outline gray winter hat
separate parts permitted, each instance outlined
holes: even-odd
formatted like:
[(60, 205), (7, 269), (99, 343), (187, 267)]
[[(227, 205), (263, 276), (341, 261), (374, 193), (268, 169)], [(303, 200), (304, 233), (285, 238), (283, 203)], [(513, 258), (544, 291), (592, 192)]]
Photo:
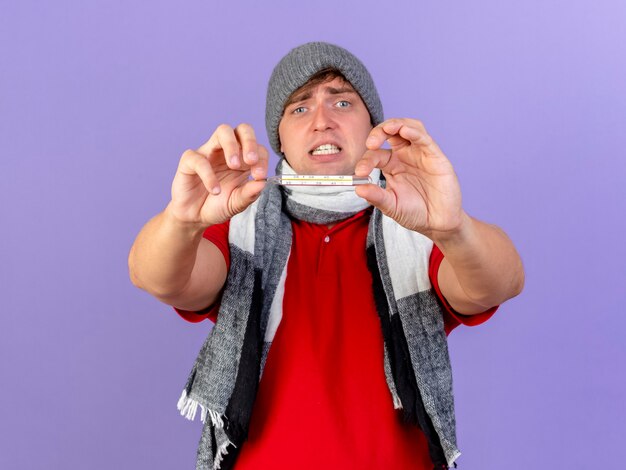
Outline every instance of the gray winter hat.
[(293, 92), (302, 86), (316, 73), (326, 68), (334, 68), (340, 71), (359, 94), (369, 112), (373, 126), (384, 121), (382, 105), (372, 78), (368, 71), (359, 59), (345, 49), (335, 45), (323, 42), (310, 42), (292, 49), (275, 67), (270, 78), (267, 91), (265, 122), (270, 145), (276, 153), (281, 156), (278, 129), (287, 100)]

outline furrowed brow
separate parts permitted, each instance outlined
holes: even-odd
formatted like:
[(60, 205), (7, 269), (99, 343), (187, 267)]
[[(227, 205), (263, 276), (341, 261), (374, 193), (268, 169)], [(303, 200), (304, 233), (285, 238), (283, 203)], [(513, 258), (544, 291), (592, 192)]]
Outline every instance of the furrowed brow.
[(312, 91), (310, 90), (304, 90), (303, 92), (295, 94), (289, 99), (285, 105), (285, 108), (290, 105), (294, 103), (304, 101), (310, 99), (312, 96)]
[(349, 93), (356, 94), (356, 91), (351, 87), (333, 88), (335, 87), (326, 87), (325, 91), (329, 94), (333, 95), (340, 94)]

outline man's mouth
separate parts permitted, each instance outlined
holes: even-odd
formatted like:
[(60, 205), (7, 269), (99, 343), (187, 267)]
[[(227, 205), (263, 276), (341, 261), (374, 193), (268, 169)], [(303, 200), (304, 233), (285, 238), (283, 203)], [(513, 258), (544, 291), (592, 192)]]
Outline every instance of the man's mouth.
[(332, 144), (324, 144), (317, 147), (310, 152), (313, 155), (327, 155), (336, 154), (340, 152), (341, 150), (342, 149)]

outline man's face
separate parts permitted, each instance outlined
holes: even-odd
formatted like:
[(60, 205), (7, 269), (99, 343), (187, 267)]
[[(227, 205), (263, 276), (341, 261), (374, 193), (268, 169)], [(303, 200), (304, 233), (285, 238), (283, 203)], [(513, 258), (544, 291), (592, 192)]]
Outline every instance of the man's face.
[(372, 127), (368, 110), (360, 97), (351, 84), (340, 77), (311, 87), (304, 86), (295, 92), (286, 107), (278, 129), (282, 152), (293, 169), (299, 174), (353, 174), (355, 166), (366, 151), (365, 141)]

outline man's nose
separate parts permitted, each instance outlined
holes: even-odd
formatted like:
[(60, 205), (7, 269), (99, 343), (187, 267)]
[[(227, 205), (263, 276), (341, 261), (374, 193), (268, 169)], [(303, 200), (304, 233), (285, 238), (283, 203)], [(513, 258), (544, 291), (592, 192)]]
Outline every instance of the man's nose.
[(334, 124), (331, 111), (324, 105), (319, 105), (315, 110), (313, 118), (313, 126), (315, 130), (319, 131), (323, 131), (332, 128)]

